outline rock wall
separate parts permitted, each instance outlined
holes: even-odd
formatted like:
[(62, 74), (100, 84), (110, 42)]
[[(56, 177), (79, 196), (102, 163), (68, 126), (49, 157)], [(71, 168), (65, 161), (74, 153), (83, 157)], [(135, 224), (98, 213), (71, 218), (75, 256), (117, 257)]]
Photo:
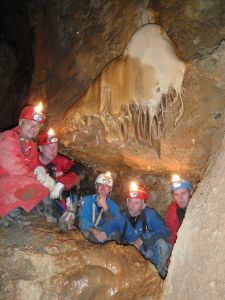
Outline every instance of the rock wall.
[(102, 0), (92, 1), (88, 0), (82, 1), (73, 1), (75, 0), (63, 1), (56, 0), (54, 1), (32, 1), (30, 5), (30, 10), (35, 28), (35, 65), (30, 93), (31, 100), (41, 96), (48, 106), (48, 110), (51, 119), (61, 119), (62, 113), (73, 104), (80, 97), (91, 82), (102, 70), (107, 63), (122, 53), (128, 41), (133, 33), (144, 24), (148, 23), (149, 14), (148, 11), (148, 0), (140, 1), (108, 1)]
[[(191, 5), (188, 1), (160, 1), (152, 7), (155, 1), (117, 1), (115, 6), (115, 1), (45, 1), (38, 1), (30, 3), (30, 12), (35, 30), (35, 64), (30, 93), (31, 97), (43, 97), (49, 113), (48, 118), (49, 124), (56, 128), (61, 128), (64, 114), (71, 106), (76, 105), (83, 96), (88, 87), (111, 61), (122, 54), (127, 44), (134, 32), (147, 23), (161, 24), (170, 37), (175, 50), (178, 56), (185, 59), (187, 68), (183, 83), (183, 107), (181, 108), (178, 101), (172, 106), (168, 105), (165, 111), (164, 130), (161, 140), (161, 148), (160, 159), (156, 159), (150, 148), (143, 143), (139, 144), (123, 143), (114, 144), (110, 142), (104, 143), (105, 130), (100, 121), (91, 117), (87, 118), (89, 125), (93, 125), (93, 135), (88, 127), (83, 129), (80, 140), (76, 135), (76, 129), (67, 140), (63, 132), (60, 137), (60, 151), (68, 156), (78, 158), (98, 171), (110, 169), (123, 176), (128, 173), (139, 174), (164, 175), (168, 176), (173, 172), (178, 172), (195, 183), (199, 182), (206, 169), (209, 156), (215, 151), (222, 136), (221, 126), (224, 116), (224, 98), (225, 90), (221, 80), (224, 74), (222, 49), (224, 44), (220, 42), (224, 34), (223, 10), (225, 6), (219, 1), (206, 1)], [(181, 116), (174, 128), (174, 118)], [(213, 26), (208, 30), (207, 23), (209, 19)], [(121, 130), (124, 131), (126, 121), (122, 121)], [(113, 130), (109, 130), (107, 136), (114, 136)], [(93, 107), (99, 106), (93, 100)], [(215, 29), (219, 34), (215, 35)]]
[(224, 245), (225, 235), (225, 207), (224, 203), (225, 187), (224, 165), (225, 159), (225, 137), (216, 156), (212, 159), (210, 167), (198, 187), (189, 204), (186, 216), (178, 234), (178, 239), (174, 247), (167, 277), (164, 288), (164, 293), (162, 299), (171, 300), (191, 300), (196, 299), (203, 300), (211, 300), (213, 299), (220, 300), (224, 299), (225, 293), (225, 249)]
[(22, 0), (20, 1), (16, 0), (14, 1), (2, 1), (0, 5), (0, 86), (0, 131), (13, 126), (18, 122), (18, 116), (22, 106), (28, 101), (29, 87), (31, 80), (33, 68), (33, 54), (32, 49), (34, 36), (33, 35), (32, 26), (30, 26), (27, 5), (27, 1)]

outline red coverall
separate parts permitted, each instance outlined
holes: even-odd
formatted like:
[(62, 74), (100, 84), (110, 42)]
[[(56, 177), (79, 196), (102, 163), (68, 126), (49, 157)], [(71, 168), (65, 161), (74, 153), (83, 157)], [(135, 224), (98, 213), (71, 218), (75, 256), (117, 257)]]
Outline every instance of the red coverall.
[(48, 195), (48, 190), (39, 183), (33, 173), (33, 171), (37, 165), (37, 151), (35, 143), (32, 140), (28, 142), (19, 138), (19, 128), (17, 127), (11, 130), (8, 130), (0, 134), (0, 216), (3, 216), (18, 207), (22, 207), (28, 212)]
[[(64, 190), (66, 191), (70, 190), (73, 186), (78, 185), (80, 181), (79, 176), (74, 172), (69, 170), (74, 166), (74, 162), (73, 162), (69, 159), (59, 154), (57, 154), (57, 155), (49, 164), (45, 165), (41, 162), (39, 158), (38, 159), (38, 165), (43, 166), (45, 167), (47, 172), (58, 182), (62, 183), (64, 186)], [(65, 209), (66, 208), (65, 201), (66, 200), (62, 199), (61, 204), (64, 208)]]
[[(53, 167), (53, 174), (50, 174), (56, 181), (62, 183), (64, 186), (64, 190), (68, 190), (79, 183), (80, 180), (77, 174), (73, 172), (69, 172), (72, 167), (75, 164), (71, 160), (59, 154), (58, 153), (54, 160), (53, 159), (50, 163)], [(45, 167), (47, 172), (49, 172), (48, 164), (47, 166), (42, 163), (38, 157), (38, 164), (39, 166), (43, 166)]]
[(167, 209), (165, 221), (168, 228), (170, 229), (171, 233), (170, 241), (169, 241), (172, 246), (173, 246), (177, 238), (177, 233), (181, 224), (178, 218), (177, 213), (177, 204), (176, 202), (172, 202)]

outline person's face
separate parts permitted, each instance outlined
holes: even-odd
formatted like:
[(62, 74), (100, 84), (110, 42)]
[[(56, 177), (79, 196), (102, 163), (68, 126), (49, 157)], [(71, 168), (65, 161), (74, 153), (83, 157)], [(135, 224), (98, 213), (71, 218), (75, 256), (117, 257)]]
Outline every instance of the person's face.
[(183, 188), (173, 191), (173, 194), (172, 194), (174, 201), (176, 201), (179, 207), (184, 209), (187, 208), (190, 198), (192, 194), (192, 191), (190, 191), (187, 189), (181, 189)]
[(111, 190), (111, 187), (105, 184), (99, 183), (97, 183), (96, 186), (96, 193), (101, 196), (106, 197), (110, 194)]
[(20, 133), (20, 134), (24, 139), (29, 140), (34, 139), (37, 135), (42, 125), (37, 122), (38, 121), (30, 120), (20, 119), (19, 123)]
[(128, 211), (130, 215), (130, 216), (135, 217), (133, 216), (138, 216), (145, 207), (146, 205), (144, 201), (145, 200), (141, 200), (137, 198), (128, 198), (127, 201), (127, 205)]
[(39, 146), (42, 158), (46, 161), (50, 161), (49, 162), (53, 160), (57, 155), (58, 151), (58, 143), (56, 142), (57, 143), (52, 143), (47, 145), (43, 145)]

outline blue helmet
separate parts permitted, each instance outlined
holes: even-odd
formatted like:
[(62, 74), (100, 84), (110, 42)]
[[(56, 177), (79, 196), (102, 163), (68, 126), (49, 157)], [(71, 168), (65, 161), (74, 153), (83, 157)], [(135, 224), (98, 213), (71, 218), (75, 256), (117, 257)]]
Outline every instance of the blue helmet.
[(193, 188), (191, 183), (189, 181), (185, 180), (184, 180), (180, 179), (182, 180), (176, 181), (171, 183), (170, 188), (171, 192), (172, 192), (179, 189), (186, 189), (192, 191)]

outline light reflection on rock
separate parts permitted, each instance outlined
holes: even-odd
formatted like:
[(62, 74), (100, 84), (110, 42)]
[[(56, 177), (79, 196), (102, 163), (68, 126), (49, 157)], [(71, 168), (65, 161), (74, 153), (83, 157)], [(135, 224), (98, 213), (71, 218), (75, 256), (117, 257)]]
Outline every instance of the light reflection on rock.
[(84, 238), (80, 233), (75, 231), (65, 235), (59, 234), (55, 227), (49, 227), (41, 220), (33, 218), (34, 226), (23, 228), (16, 228), (0, 229), (1, 242), (0, 246), (1, 256), (0, 262), (1, 276), (1, 282), (0, 299), (7, 299), (90, 299), (157, 299), (161, 291), (161, 281), (156, 270), (150, 263), (142, 257), (134, 247), (117, 245), (113, 241), (104, 245), (98, 245), (91, 243)]

